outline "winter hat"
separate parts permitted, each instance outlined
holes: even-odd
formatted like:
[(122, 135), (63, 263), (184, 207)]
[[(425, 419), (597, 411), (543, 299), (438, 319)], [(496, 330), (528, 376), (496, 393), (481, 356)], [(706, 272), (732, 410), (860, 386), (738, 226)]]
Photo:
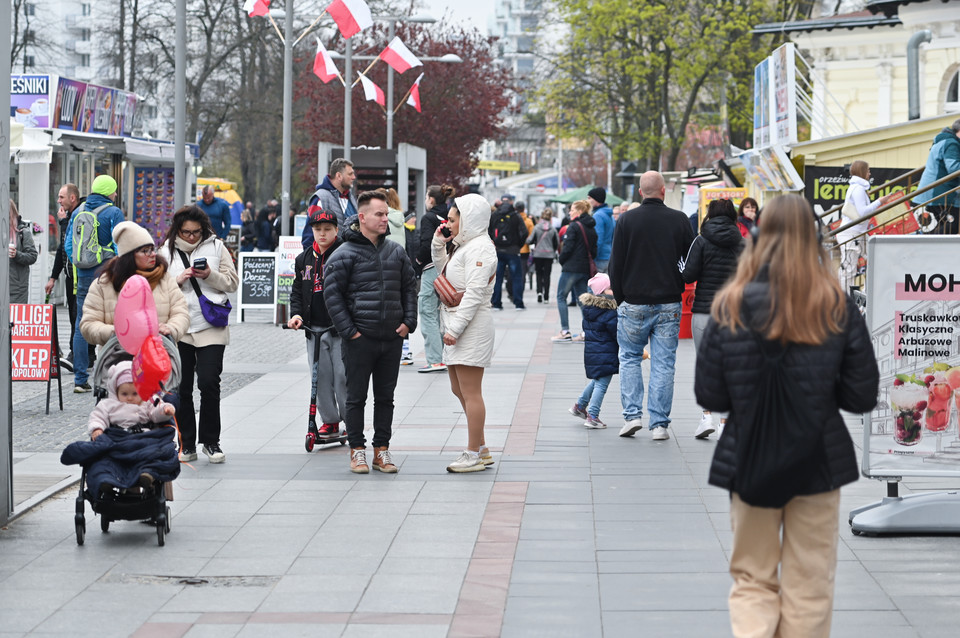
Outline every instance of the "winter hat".
[(103, 174), (96, 177), (93, 182), (92, 189), (92, 193), (102, 195), (108, 197), (116, 193), (118, 189), (117, 182), (111, 176)]
[(123, 361), (111, 366), (108, 375), (108, 390), (111, 396), (116, 397), (119, 385), (126, 383), (134, 383), (134, 378), (132, 370), (132, 361)]
[(112, 234), (113, 240), (117, 246), (117, 255), (121, 256), (146, 245), (155, 246), (153, 238), (149, 232), (134, 222), (129, 221), (125, 221), (116, 225)]
[(588, 285), (593, 294), (598, 295), (602, 295), (606, 290), (610, 288), (610, 280), (608, 275), (604, 273), (599, 273), (588, 281)]
[(606, 198), (606, 192), (604, 188), (600, 187), (595, 187), (588, 192), (588, 196), (596, 201), (601, 204), (605, 204)]

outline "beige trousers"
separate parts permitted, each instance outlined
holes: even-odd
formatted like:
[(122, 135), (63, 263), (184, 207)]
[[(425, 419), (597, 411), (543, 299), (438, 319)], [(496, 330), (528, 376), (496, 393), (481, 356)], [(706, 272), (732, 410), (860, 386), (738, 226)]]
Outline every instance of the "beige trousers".
[(733, 635), (739, 638), (829, 638), (837, 558), (839, 490), (814, 495), (794, 497), (781, 509), (753, 507), (745, 503), (734, 492), (730, 510), (733, 539), (730, 569), (734, 584), (728, 597)]

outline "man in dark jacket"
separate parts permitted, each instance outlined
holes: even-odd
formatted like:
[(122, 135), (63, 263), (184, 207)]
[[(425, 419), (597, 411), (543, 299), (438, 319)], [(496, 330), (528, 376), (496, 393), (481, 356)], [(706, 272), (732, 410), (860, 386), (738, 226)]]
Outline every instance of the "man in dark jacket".
[[(590, 277), (590, 260), (596, 257), (598, 249), (598, 239), (595, 227), (595, 221), (589, 213), (589, 206), (584, 202), (575, 202), (570, 211), (572, 219), (566, 228), (559, 258), (562, 269), (559, 280), (556, 298), (561, 326), (560, 333), (551, 340), (556, 343), (568, 343), (574, 341), (569, 329), (569, 321), (567, 297), (572, 292), (579, 305), (581, 296), (587, 291), (587, 283)], [(578, 340), (583, 340), (581, 335)]]
[[(357, 201), (351, 190), (356, 178), (356, 174), (353, 163), (343, 158), (337, 158), (330, 163), (329, 172), (321, 183), (317, 185), (316, 191), (309, 201), (309, 205), (318, 205), (324, 210), (336, 214), (339, 230), (344, 230), (346, 221), (357, 214)], [(308, 248), (312, 243), (312, 232), (309, 227), (305, 227), (301, 237), (304, 248)]]
[(519, 251), (525, 244), (528, 234), (528, 230), (522, 218), (516, 211), (512, 202), (506, 199), (491, 218), (489, 228), (489, 234), (496, 247), (498, 261), (495, 284), (491, 300), (492, 307), (502, 311), (502, 292), (505, 270), (509, 268), (513, 303), (518, 310), (525, 309), (523, 298), (524, 282)]
[(393, 399), (398, 377), (403, 340), (417, 326), (417, 291), (415, 274), (403, 247), (397, 242), (387, 241), (389, 211), (384, 193), (364, 191), (358, 199), (359, 214), (357, 219), (349, 221), (343, 233), (344, 244), (332, 255), (325, 269), (324, 298), (333, 324), (342, 340), (342, 349), (347, 381), (346, 422), (348, 440), (351, 448), (351, 472), (369, 473), (365, 452), (364, 409), (371, 377), (373, 381), (374, 409), (373, 465), (378, 470), (390, 473), (398, 472), (389, 452), (394, 407)]
[[(919, 183), (918, 190), (960, 169), (960, 119), (956, 119), (951, 126), (943, 129), (935, 138)], [(956, 192), (943, 194), (947, 191), (960, 185), (960, 180), (952, 180), (913, 198), (914, 205), (927, 204), (926, 211), (935, 217), (937, 221), (936, 234), (945, 234), (956, 235), (960, 226), (960, 193)]]
[(682, 297), (685, 287), (681, 273), (684, 258), (694, 238), (687, 216), (664, 205), (665, 181), (658, 171), (649, 171), (641, 176), (640, 184), (643, 200), (640, 206), (623, 214), (615, 227), (609, 271), (613, 293), (618, 305), (618, 340), (620, 348), (621, 399), (625, 423), (619, 436), (632, 436), (643, 427), (641, 423), (644, 389), (641, 367), (643, 349), (649, 340), (651, 344), (651, 365), (648, 407), (653, 440), (667, 440), (672, 407), (676, 353), (678, 344)]

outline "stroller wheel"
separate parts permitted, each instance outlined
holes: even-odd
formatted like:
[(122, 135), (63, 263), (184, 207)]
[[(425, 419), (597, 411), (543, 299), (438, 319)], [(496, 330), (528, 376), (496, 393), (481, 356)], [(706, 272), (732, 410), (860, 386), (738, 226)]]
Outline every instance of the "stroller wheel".
[(165, 511), (165, 533), (169, 533), (171, 529), (170, 518), (170, 508), (166, 506)]
[(164, 536), (166, 527), (166, 514), (162, 514), (157, 517), (156, 526), (157, 532), (158, 546), (164, 546), (165, 542)]
[(85, 520), (83, 516), (79, 514), (75, 516), (75, 522), (76, 538), (78, 546), (82, 546), (84, 544), (85, 530)]
[(104, 516), (101, 516), (100, 524), (102, 532), (107, 533), (109, 530), (110, 521)]
[(305, 450), (308, 452), (312, 452), (315, 446), (316, 436), (313, 432), (308, 432), (305, 439)]

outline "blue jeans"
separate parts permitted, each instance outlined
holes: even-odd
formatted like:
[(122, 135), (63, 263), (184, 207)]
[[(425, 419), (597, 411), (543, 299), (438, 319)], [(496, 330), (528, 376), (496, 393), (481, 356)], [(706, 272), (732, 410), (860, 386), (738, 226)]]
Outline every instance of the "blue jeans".
[(490, 305), (496, 308), (502, 308), (501, 298), (503, 281), (506, 268), (510, 268), (510, 282), (513, 300), (516, 308), (524, 308), (523, 299), (523, 294), (525, 281), (523, 277), (520, 256), (513, 254), (497, 251), (498, 262), (495, 283)]
[(673, 399), (676, 352), (678, 345), (681, 310), (681, 303), (650, 305), (637, 305), (622, 303), (618, 309), (618, 336), (621, 383), (621, 398), (624, 420), (641, 419), (644, 393), (644, 386), (641, 367), (643, 349), (649, 340), (651, 347), (651, 367), (647, 407), (650, 417), (649, 429), (669, 426)]
[(556, 298), (561, 326), (561, 331), (569, 331), (569, 321), (567, 303), (567, 297), (572, 289), (578, 305), (579, 305), (579, 296), (587, 291), (588, 273), (582, 273), (562, 272), (559, 279)]
[(73, 342), (74, 362), (73, 360), (75, 385), (83, 385), (88, 381), (89, 375), (87, 371), (90, 362), (88, 349), (88, 345), (81, 333), (80, 326), (83, 314), (83, 306), (90, 286), (96, 278), (95, 271), (83, 272), (78, 270), (76, 299), (77, 307), (75, 328)]
[(590, 380), (576, 403), (582, 410), (585, 406), (587, 412), (593, 419), (599, 416), (601, 405), (613, 375), (607, 375), (594, 380)]
[(608, 269), (609, 259), (602, 260), (598, 259), (594, 261), (597, 269), (598, 273), (606, 273)]
[(442, 363), (442, 351), (443, 347), (441, 329), (439, 319), (439, 300), (433, 285), (439, 273), (436, 266), (422, 271), (418, 299), (419, 319), (418, 323), (424, 340), (426, 363), (430, 365)]

